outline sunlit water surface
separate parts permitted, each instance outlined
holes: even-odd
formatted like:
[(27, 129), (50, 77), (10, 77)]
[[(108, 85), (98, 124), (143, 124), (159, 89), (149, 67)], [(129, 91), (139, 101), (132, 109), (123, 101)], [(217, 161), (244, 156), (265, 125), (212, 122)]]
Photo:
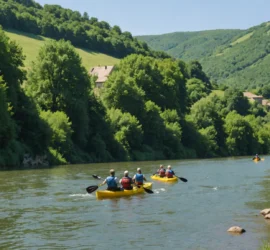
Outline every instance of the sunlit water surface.
[[(100, 249), (235, 249), (252, 250), (257, 249), (266, 241), (270, 240), (270, 223), (259, 214), (260, 210), (270, 207), (270, 157), (265, 157), (264, 161), (255, 163), (248, 158), (233, 158), (204, 160), (156, 162), (118, 163), (62, 166), (48, 169), (0, 171), (0, 249)], [(90, 185), (96, 185), (101, 182), (92, 178), (92, 174), (96, 174), (102, 177), (107, 177), (109, 168), (115, 168), (117, 176), (121, 177), (123, 171), (127, 169), (133, 176), (137, 167), (141, 167), (148, 180), (160, 163), (170, 164), (178, 175), (188, 179), (187, 183), (180, 181), (174, 184), (162, 183), (153, 180), (154, 194), (145, 194), (124, 198), (101, 200), (96, 200), (95, 193), (89, 195), (84, 189)], [(246, 233), (237, 237), (228, 233), (226, 229), (235, 225), (240, 226), (246, 229)]]

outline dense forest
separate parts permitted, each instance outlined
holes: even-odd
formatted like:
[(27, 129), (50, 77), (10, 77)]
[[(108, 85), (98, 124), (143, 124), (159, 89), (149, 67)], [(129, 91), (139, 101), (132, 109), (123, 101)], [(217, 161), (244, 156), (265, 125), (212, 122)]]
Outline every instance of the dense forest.
[[(122, 59), (98, 93), (94, 90), (96, 77), (91, 77), (82, 65), (82, 61), (71, 42), (63, 39), (46, 41), (32, 65), (26, 72), (23, 66), (24, 55), (20, 45), (10, 40), (2, 28), (0, 31), (0, 166), (9, 168), (29, 163), (30, 165), (43, 164), (54, 164), (149, 160), (206, 157), (251, 155), (255, 153), (270, 153), (270, 115), (258, 102), (250, 103), (239, 89), (231, 87), (224, 92), (224, 96), (216, 95), (213, 91), (214, 85), (203, 71), (200, 63), (195, 60), (187, 63), (179, 59), (163, 58), (148, 54), (147, 47), (144, 53), (131, 54)], [(19, 1), (29, 4), (37, 4), (32, 1)], [(61, 8), (56, 6), (51, 9)]]
[(270, 83), (270, 73), (268, 69), (270, 66), (269, 54), (270, 50), (269, 36), (270, 32), (270, 23), (267, 22), (246, 30), (219, 30), (192, 32), (179, 32), (160, 35), (136, 37), (145, 42), (154, 49), (162, 50), (174, 57), (187, 61), (194, 60), (198, 60), (202, 65), (204, 70), (211, 79), (219, 84), (227, 86), (236, 86), (243, 90), (248, 89), (256, 92), (262, 94), (263, 89), (269, 89)]

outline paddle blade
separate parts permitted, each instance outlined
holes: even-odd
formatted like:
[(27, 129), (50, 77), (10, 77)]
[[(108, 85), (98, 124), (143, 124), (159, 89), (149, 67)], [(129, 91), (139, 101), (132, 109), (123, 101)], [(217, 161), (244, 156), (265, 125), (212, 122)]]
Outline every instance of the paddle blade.
[(146, 192), (150, 194), (151, 194), (155, 193), (150, 189), (145, 188), (143, 187), (145, 191)]
[(93, 178), (97, 179), (101, 179), (101, 177), (96, 175), (92, 175)]
[(90, 186), (86, 188), (87, 193), (89, 193), (89, 194), (97, 190), (99, 186)]
[(177, 176), (181, 181), (185, 182), (189, 181), (188, 180), (182, 177), (179, 177)]

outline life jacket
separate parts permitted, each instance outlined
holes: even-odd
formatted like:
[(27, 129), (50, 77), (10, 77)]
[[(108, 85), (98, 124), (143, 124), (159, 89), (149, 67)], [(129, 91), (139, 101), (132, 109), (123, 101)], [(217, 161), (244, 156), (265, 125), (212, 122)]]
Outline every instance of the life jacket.
[(142, 185), (143, 183), (143, 174), (139, 174), (137, 173), (135, 177), (135, 180), (138, 185)]
[(174, 174), (172, 170), (166, 170), (166, 175), (168, 178), (172, 178)]
[(161, 177), (165, 177), (165, 169), (161, 168), (159, 171), (159, 176)]
[(129, 177), (123, 177), (121, 183), (122, 187), (125, 189), (131, 189), (132, 188), (131, 183), (132, 185), (132, 179)]
[(110, 176), (106, 178), (106, 181), (107, 185), (109, 188), (113, 188), (117, 187), (117, 182), (115, 181), (115, 177), (114, 176)]

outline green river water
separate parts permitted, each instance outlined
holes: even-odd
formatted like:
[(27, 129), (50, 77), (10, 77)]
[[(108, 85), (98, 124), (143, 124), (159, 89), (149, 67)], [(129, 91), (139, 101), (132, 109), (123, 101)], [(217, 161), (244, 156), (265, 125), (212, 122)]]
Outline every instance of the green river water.
[[(250, 157), (203, 160), (115, 163), (61, 166), (47, 169), (0, 171), (0, 249), (76, 249), (80, 250), (93, 249), (208, 249), (237, 249), (250, 250), (259, 249), (263, 242), (270, 241), (270, 222), (266, 221), (260, 214), (260, 210), (270, 207), (270, 157), (266, 156), (264, 161), (254, 163)], [(90, 195), (86, 193), (85, 188), (90, 185), (97, 185), (100, 181), (93, 179), (91, 175), (96, 174), (102, 177), (107, 177), (109, 168), (115, 168), (119, 178), (126, 169), (133, 175), (137, 167), (141, 167), (143, 172), (148, 180), (161, 163), (172, 166), (177, 175), (188, 179), (187, 183), (180, 181), (174, 184), (162, 183), (152, 180), (154, 194), (143, 194), (135, 196), (115, 199), (97, 200), (94, 193)], [(247, 232), (237, 237), (226, 232), (228, 228), (236, 225), (245, 228)]]

